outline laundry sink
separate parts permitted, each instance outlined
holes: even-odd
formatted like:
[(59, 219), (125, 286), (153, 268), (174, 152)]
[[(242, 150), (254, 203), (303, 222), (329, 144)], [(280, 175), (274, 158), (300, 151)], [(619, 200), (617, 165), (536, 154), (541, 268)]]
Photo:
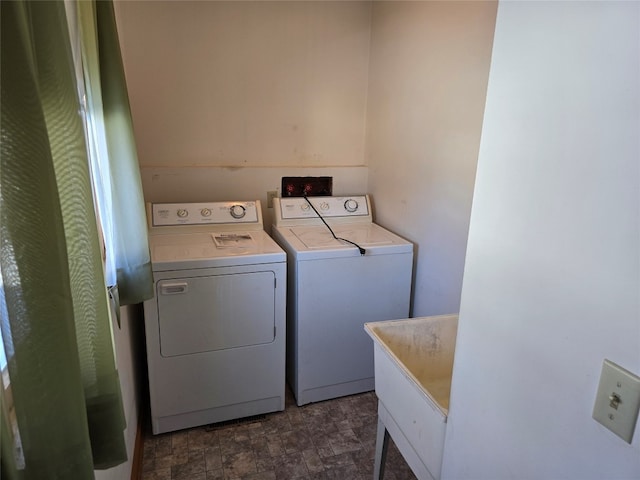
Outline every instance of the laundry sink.
[(365, 329), (374, 341), (375, 389), (378, 400), (378, 430), (374, 478), (383, 479), (386, 448), (390, 436), (419, 480), (440, 479), (445, 430), (448, 411), (458, 318), (458, 314), (365, 323)]

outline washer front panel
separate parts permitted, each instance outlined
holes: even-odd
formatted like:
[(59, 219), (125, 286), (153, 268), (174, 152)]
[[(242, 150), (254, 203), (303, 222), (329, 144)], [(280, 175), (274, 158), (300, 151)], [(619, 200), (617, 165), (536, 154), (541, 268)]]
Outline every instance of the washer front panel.
[[(288, 286), (287, 295), (287, 378), (299, 405), (320, 401), (374, 389), (373, 344), (364, 329), (364, 322), (405, 318), (409, 315), (413, 259), (413, 244), (372, 222), (369, 196), (352, 198), (365, 199), (368, 216), (349, 215), (326, 218), (337, 236), (355, 242), (366, 250), (363, 256), (355, 246), (335, 239), (314, 212), (303, 218), (295, 218), (294, 211), (302, 207), (304, 199), (281, 199), (277, 202), (276, 217), (272, 230), (273, 238), (287, 253)], [(341, 197), (337, 207), (356, 211), (353, 204), (346, 203), (349, 197)], [(326, 201), (326, 196), (312, 198), (313, 203)], [(289, 218), (283, 218), (282, 211), (291, 211)]]

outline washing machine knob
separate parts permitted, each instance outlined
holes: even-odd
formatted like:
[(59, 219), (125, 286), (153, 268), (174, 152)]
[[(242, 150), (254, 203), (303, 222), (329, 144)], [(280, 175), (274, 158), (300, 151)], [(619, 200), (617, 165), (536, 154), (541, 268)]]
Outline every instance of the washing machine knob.
[(178, 209), (176, 213), (179, 218), (186, 218), (188, 215), (188, 210), (186, 209)]
[(303, 204), (301, 204), (301, 209), (304, 211), (308, 211), (310, 208), (309, 204), (305, 203)]
[(200, 212), (203, 217), (207, 217), (211, 216), (212, 212), (211, 209), (207, 208), (205, 208), (201, 209), (201, 212)]
[(357, 201), (353, 199), (349, 199), (345, 201), (344, 206), (347, 211), (351, 213), (355, 212), (358, 208), (358, 206), (359, 206)]
[(244, 217), (246, 213), (246, 209), (241, 205), (235, 205), (231, 206), (230, 211), (231, 216), (236, 219), (240, 219)]
[(325, 211), (329, 209), (329, 204), (326, 202), (322, 202), (320, 205), (321, 210)]

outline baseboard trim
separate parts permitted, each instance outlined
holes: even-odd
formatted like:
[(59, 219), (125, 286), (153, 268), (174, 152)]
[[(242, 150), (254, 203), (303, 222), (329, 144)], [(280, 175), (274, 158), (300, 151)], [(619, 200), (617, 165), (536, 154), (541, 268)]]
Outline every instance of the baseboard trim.
[(138, 418), (136, 436), (133, 454), (131, 474), (131, 480), (142, 480), (142, 470), (143, 458), (144, 442), (143, 419), (143, 415), (139, 413)]

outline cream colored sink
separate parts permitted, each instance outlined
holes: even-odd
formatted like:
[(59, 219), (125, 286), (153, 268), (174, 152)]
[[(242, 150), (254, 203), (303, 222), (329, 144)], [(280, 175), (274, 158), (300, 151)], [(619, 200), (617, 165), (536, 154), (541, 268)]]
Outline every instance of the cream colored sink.
[(375, 472), (374, 478), (382, 479), (387, 441), (390, 434), (409, 465), (420, 480), (440, 479), (445, 430), (449, 406), (449, 401), (457, 328), (458, 315), (444, 315), (440, 316), (367, 323), (364, 328), (374, 341), (375, 377), (375, 389), (379, 400), (378, 413), (379, 417)]

